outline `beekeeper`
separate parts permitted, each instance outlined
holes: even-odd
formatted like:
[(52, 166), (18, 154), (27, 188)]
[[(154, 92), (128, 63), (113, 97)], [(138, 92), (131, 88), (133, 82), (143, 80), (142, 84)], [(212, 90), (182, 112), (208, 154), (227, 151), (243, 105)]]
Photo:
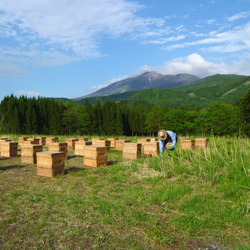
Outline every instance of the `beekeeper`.
[(159, 143), (159, 147), (160, 153), (163, 153), (165, 149), (166, 150), (174, 150), (178, 139), (177, 135), (172, 131), (161, 129), (158, 133)]

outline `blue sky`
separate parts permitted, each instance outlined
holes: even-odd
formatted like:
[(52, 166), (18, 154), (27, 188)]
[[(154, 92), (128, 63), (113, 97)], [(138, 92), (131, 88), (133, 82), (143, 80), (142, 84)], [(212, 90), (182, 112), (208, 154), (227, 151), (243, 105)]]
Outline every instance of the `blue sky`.
[(17, 96), (23, 95), (29, 96), (76, 98), (95, 91), (116, 81), (152, 70), (162, 74), (175, 74), (186, 73), (193, 74), (202, 78), (214, 74), (233, 74), (250, 75), (250, 0), (104, 0), (4, 0), (0, 0), (0, 102), (5, 96), (13, 94)]

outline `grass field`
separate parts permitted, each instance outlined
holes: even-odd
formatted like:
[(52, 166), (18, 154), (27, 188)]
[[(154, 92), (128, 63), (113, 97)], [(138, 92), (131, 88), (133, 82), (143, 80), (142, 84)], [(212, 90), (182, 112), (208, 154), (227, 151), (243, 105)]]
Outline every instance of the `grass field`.
[[(65, 162), (65, 175), (54, 178), (41, 177), (37, 176), (36, 165), (21, 164), (20, 149), (17, 158), (0, 158), (0, 249), (7, 249), (250, 249), (250, 140), (233, 138), (209, 138), (208, 150), (186, 151), (181, 150), (178, 142), (176, 151), (163, 153), (157, 157), (145, 157), (135, 160), (122, 159), (122, 153), (112, 148), (108, 155), (108, 167), (93, 168), (84, 166), (82, 156), (74, 156), (74, 151), (69, 151), (68, 158)], [(9, 135), (10, 140), (17, 141), (18, 135)], [(64, 142), (66, 137), (59, 137), (59, 141)], [(125, 138), (135, 142), (138, 138)]]

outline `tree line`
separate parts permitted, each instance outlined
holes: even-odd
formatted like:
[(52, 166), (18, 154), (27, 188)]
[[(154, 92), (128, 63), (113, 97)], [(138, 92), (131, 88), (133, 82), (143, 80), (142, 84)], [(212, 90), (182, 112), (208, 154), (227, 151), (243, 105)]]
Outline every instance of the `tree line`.
[(84, 105), (76, 103), (70, 100), (63, 104), (54, 99), (44, 98), (29, 98), (22, 96), (18, 98), (13, 95), (5, 97), (1, 102), (0, 107), (0, 125), (1, 133), (24, 134), (63, 135), (84, 135), (131, 136), (156, 136), (159, 129), (163, 128), (173, 131), (179, 135), (207, 135), (250, 136), (250, 90), (245, 97), (238, 100), (237, 106), (226, 104), (213, 104), (209, 108), (200, 110), (189, 110), (184, 107), (171, 109), (166, 106), (154, 105), (145, 105), (139, 102), (135, 102), (133, 106), (126, 105), (112, 101), (105, 101), (102, 105), (99, 100), (96, 105), (90, 104), (86, 97)]

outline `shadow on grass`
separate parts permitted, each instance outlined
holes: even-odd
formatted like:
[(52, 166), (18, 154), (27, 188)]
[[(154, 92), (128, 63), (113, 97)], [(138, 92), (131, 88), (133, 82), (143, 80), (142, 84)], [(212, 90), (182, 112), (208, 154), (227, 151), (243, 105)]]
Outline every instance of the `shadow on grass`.
[(72, 156), (67, 156), (68, 161), (70, 159), (80, 157), (77, 155), (70, 155)]
[(107, 161), (107, 166), (112, 165), (117, 165), (118, 163), (118, 161), (110, 160), (112, 161)]
[(10, 166), (0, 167), (0, 171), (2, 171), (14, 169), (20, 169), (26, 167), (22, 165), (14, 165)]
[(65, 174), (68, 174), (74, 172), (72, 173), (79, 172), (87, 170), (88, 169), (84, 168), (70, 167), (72, 168), (65, 169)]

